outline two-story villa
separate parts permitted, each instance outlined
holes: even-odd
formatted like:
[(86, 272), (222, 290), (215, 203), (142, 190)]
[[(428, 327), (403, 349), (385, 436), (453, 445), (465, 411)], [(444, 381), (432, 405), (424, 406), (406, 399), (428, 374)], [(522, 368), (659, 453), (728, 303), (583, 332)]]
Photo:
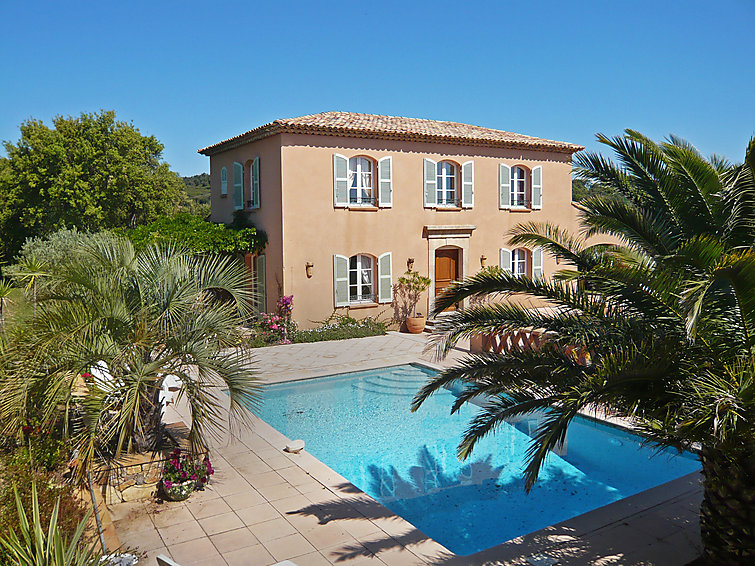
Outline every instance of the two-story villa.
[(294, 317), (303, 328), (328, 317), (335, 309), (359, 317), (383, 312), (392, 299), (392, 286), (409, 265), (432, 279), (432, 287), (420, 304), (419, 311), (427, 313), (435, 296), (451, 283), (492, 264), (514, 272), (548, 276), (557, 266), (538, 249), (509, 248), (506, 234), (518, 223), (550, 221), (575, 232), (577, 225), (576, 209), (571, 205), (571, 156), (582, 146), (458, 123), (342, 112), (327, 112), (295, 118), (277, 120), (198, 151), (210, 157), (212, 221), (230, 222), (235, 211), (244, 211), (255, 225), (266, 232), (270, 241), (262, 255), (248, 260), (258, 278), (263, 310), (272, 311), (279, 296), (294, 294)]

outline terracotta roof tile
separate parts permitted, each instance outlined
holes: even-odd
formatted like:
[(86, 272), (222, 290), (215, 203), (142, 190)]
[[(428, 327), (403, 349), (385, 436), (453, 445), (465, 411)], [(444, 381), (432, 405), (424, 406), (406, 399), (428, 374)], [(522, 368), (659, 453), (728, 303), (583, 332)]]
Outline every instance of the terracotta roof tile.
[(333, 111), (293, 118), (277, 120), (228, 139), (201, 149), (197, 152), (206, 155), (213, 155), (226, 150), (280, 133), (312, 134), (381, 139), (420, 141), (480, 146), (521, 148), (569, 153), (580, 151), (583, 147), (575, 144), (550, 140), (510, 132), (453, 122)]

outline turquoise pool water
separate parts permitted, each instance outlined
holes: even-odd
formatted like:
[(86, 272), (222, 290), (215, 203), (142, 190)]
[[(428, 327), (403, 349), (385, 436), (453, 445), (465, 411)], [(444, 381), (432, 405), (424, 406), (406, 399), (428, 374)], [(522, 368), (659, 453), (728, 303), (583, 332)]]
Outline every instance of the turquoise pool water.
[(522, 477), (529, 434), (537, 425), (535, 418), (501, 426), (496, 433), (480, 442), (471, 458), (463, 463), (456, 458), (456, 447), (471, 417), (480, 409), (469, 405), (455, 415), (449, 415), (453, 394), (447, 390), (429, 399), (415, 414), (408, 407), (415, 392), (434, 372), (421, 366), (406, 365), (270, 386), (266, 390), (260, 417), (291, 439), (304, 438), (307, 450), (345, 478), (456, 554), (470, 554), (561, 521), (700, 469), (694, 455), (661, 452), (642, 446), (640, 437), (581, 417), (570, 426), (564, 454), (550, 456), (535, 487), (527, 495)]

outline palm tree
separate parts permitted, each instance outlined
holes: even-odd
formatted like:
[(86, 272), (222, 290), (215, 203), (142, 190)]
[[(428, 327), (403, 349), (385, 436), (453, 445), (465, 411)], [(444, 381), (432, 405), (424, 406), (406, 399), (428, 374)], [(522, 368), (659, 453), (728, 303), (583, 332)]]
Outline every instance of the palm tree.
[[(616, 192), (584, 199), (580, 215), (584, 233), (578, 238), (548, 224), (523, 224), (511, 232), (511, 243), (538, 246), (570, 265), (548, 280), (516, 277), (501, 271), (483, 272), (451, 287), (435, 304), (436, 314), (466, 298), (504, 298), (517, 293), (545, 299), (554, 308), (531, 310), (503, 300), (477, 305), (451, 314), (436, 325), (432, 340), (442, 356), (461, 338), (477, 335), (502, 334), (524, 328), (539, 329), (545, 338), (537, 349), (529, 347), (471, 355), (430, 382), (414, 398), (413, 411), (448, 382), (461, 382), (465, 387), (453, 407), (454, 411), (479, 394), (489, 395), (489, 402), (471, 422), (459, 446), (459, 457), (468, 457), (476, 442), (511, 417), (541, 410), (547, 415), (534, 435), (528, 455), (527, 488), (531, 488), (548, 453), (563, 442), (570, 422), (580, 411), (602, 409), (631, 420), (656, 445), (699, 450), (704, 480), (704, 499), (701, 509), (701, 531), (706, 557), (716, 564), (751, 564), (755, 559), (755, 458), (755, 203), (755, 140), (750, 141), (744, 165), (732, 166), (719, 158), (704, 159), (689, 143), (674, 137), (658, 144), (629, 129), (624, 136), (598, 139), (617, 153), (618, 164), (592, 152), (576, 157), (578, 176)], [(588, 245), (585, 238), (609, 235), (622, 243)]]
[(15, 267), (14, 276), (24, 285), (27, 296), (31, 294), (33, 309), (33, 316), (36, 320), (37, 312), (38, 286), (40, 280), (48, 275), (49, 266), (44, 262), (33, 255), (29, 256), (25, 256), (19, 264)]
[(167, 376), (176, 376), (181, 382), (180, 396), (184, 397), (191, 411), (190, 443), (195, 450), (203, 449), (215, 426), (221, 424), (221, 386), (229, 391), (233, 423), (245, 417), (242, 407), (255, 408), (261, 388), (244, 352), (236, 348), (240, 340), (240, 326), (249, 314), (253, 297), (243, 263), (223, 256), (198, 256), (170, 244), (153, 245), (137, 253), (127, 239), (105, 234), (86, 243), (68, 261), (51, 272), (49, 296), (40, 302), (38, 319), (11, 348), (10, 357), (6, 359), (6, 375), (0, 382), (0, 420), (8, 431), (19, 430), (32, 410), (51, 420), (63, 417), (77, 446), (80, 478), (96, 463), (118, 458), (122, 453), (155, 449), (160, 442), (162, 410), (161, 387)]
[(13, 287), (8, 280), (0, 279), (0, 332), (5, 336), (5, 309), (8, 303), (10, 303), (10, 296), (13, 290)]

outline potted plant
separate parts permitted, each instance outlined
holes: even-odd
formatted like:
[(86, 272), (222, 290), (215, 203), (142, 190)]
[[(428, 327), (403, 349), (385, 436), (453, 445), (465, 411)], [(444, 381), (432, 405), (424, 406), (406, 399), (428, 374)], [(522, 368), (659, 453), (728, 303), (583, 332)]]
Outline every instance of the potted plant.
[(169, 459), (163, 469), (163, 474), (159, 485), (159, 489), (165, 499), (172, 501), (182, 501), (188, 498), (195, 489), (199, 478), (197, 471), (192, 458), (182, 453), (181, 449), (178, 448), (169, 454)]
[(431, 279), (421, 275), (417, 272), (410, 269), (402, 276), (398, 279), (396, 295), (402, 299), (403, 303), (401, 310), (401, 314), (405, 317), (405, 323), (408, 332), (416, 334), (423, 332), (425, 325), (426, 319), (421, 313), (417, 313), (416, 308), (422, 292), (426, 290), (431, 284)]

